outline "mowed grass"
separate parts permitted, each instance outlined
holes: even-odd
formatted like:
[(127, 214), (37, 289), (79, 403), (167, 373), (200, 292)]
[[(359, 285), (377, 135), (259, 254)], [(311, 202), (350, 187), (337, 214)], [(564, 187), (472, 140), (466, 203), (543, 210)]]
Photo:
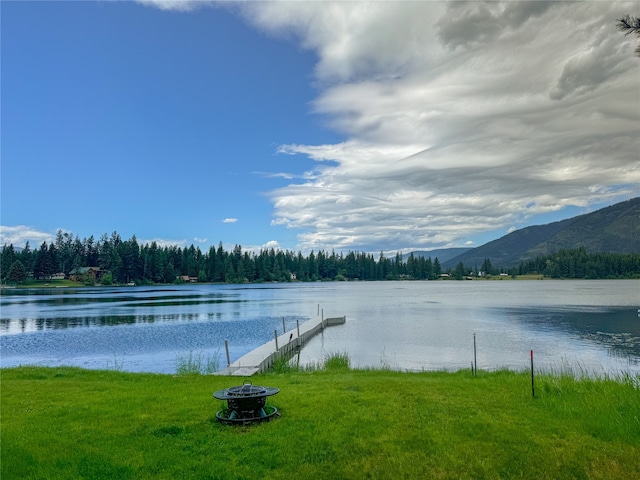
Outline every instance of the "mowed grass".
[(1, 370), (1, 479), (291, 479), (421, 479), (542, 478), (627, 479), (640, 478), (640, 393), (637, 377), (592, 380), (550, 375), (537, 378), (536, 398), (532, 398), (528, 373), (497, 372), (419, 373), (350, 370), (343, 367), (319, 371), (261, 375), (250, 378), (254, 385), (278, 387), (281, 392), (267, 401), (278, 408), (281, 416), (268, 423), (242, 427), (222, 425), (215, 421), (215, 413), (226, 404), (212, 398), (213, 391), (243, 383), (241, 378), (196, 375), (176, 376), (58, 368), (21, 367)]

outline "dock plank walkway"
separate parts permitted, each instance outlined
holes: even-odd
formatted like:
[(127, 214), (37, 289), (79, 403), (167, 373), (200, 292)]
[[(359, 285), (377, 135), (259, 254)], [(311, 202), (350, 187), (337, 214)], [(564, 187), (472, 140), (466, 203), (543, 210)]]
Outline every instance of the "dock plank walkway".
[(262, 372), (270, 368), (277, 359), (287, 356), (291, 356), (301, 348), (314, 336), (323, 331), (323, 329), (331, 326), (344, 324), (346, 321), (346, 316), (322, 319), (320, 316), (305, 322), (299, 326), (299, 335), (298, 328), (291, 330), (277, 337), (277, 349), (275, 339), (268, 342), (262, 345), (233, 362), (228, 366), (213, 374), (217, 375), (238, 376), (250, 376), (257, 373)]

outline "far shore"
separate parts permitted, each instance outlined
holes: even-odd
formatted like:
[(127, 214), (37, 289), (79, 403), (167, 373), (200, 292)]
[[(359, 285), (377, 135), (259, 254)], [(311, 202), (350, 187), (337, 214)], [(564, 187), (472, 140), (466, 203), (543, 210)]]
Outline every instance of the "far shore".
[[(58, 288), (78, 288), (117, 287), (121, 288), (139, 286), (170, 286), (193, 285), (239, 285), (248, 284), (255, 285), (273, 283), (287, 283), (294, 284), (328, 282), (360, 282), (363, 280), (325, 280), (314, 282), (304, 282), (300, 281), (282, 282), (231, 283), (196, 282), (190, 283), (143, 283), (115, 284), (105, 285), (100, 283), (90, 284), (68, 280), (36, 280), (17, 285), (0, 284), (0, 289)], [(456, 279), (451, 277), (434, 280), (401, 279), (389, 280), (382, 280), (382, 282), (422, 282), (464, 281), (509, 281), (538, 280), (552, 281), (575, 280), (589, 281), (594, 280), (609, 280), (613, 281), (622, 280), (638, 280), (633, 278), (586, 279), (566, 278), (556, 278), (540, 275), (530, 275), (513, 276), (509, 275), (491, 275), (483, 277), (465, 277), (461, 279)], [(377, 279), (370, 282), (381, 282)]]

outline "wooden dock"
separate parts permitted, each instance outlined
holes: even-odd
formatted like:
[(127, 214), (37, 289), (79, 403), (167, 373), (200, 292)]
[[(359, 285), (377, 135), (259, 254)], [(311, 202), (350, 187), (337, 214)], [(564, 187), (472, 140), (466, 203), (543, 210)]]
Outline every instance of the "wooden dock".
[(215, 375), (240, 376), (249, 376), (269, 369), (277, 359), (291, 357), (301, 349), (308, 341), (327, 327), (344, 324), (346, 320), (345, 316), (324, 319), (320, 316), (306, 322), (287, 332), (270, 341), (253, 350), (223, 369), (215, 373)]

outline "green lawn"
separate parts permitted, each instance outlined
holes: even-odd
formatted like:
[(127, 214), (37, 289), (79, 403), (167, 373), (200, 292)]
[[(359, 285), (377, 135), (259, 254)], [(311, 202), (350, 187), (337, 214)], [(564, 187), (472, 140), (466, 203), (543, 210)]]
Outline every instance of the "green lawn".
[(348, 370), (342, 367), (320, 371), (263, 374), (252, 378), (254, 384), (281, 388), (267, 403), (278, 407), (281, 416), (268, 423), (244, 427), (220, 425), (214, 414), (226, 404), (211, 397), (215, 390), (241, 384), (243, 379), (201, 375), (174, 376), (60, 368), (21, 367), (1, 370), (1, 479), (187, 479), (337, 479), (524, 478), (531, 479), (598, 478), (621, 479), (640, 478), (640, 378), (587, 380), (561, 376), (538, 377), (536, 385), (536, 398), (532, 398), (528, 373), (494, 372), (422, 373)]

